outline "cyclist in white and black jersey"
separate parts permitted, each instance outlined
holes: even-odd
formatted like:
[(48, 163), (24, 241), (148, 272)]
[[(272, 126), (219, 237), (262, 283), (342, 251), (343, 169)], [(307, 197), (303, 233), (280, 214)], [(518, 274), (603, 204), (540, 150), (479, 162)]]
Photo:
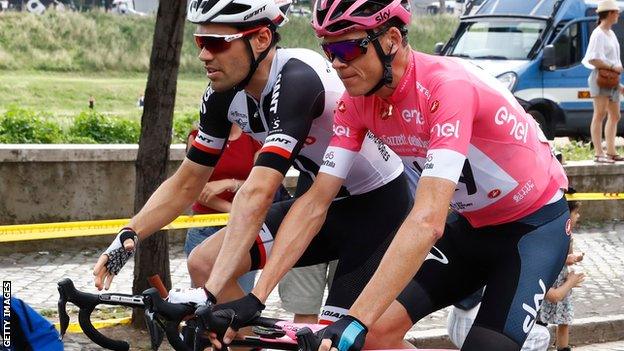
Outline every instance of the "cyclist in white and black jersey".
[[(210, 85), (203, 96), (200, 115), (201, 121), (198, 135), (187, 157), (197, 163), (212, 166), (217, 160), (226, 141), (232, 123), (237, 124), (241, 129), (263, 144), (256, 165), (271, 168), (285, 174), (291, 165), (302, 173), (303, 192), (315, 176), (323, 162), (323, 156), (333, 133), (333, 116), (337, 101), (344, 91), (344, 86), (327, 60), (320, 55), (307, 49), (292, 49), (276, 48), (266, 84), (258, 99), (246, 91), (233, 89), (217, 93)], [(350, 175), (340, 192), (339, 197), (360, 194), (376, 189), (398, 175), (401, 161), (377, 138), (368, 134), (359, 161), (355, 163)]]
[[(329, 205), (312, 207), (329, 209), (320, 213), (306, 213), (317, 220), (318, 226), (310, 226), (300, 237), (285, 234), (273, 241), (280, 223), (293, 204), (294, 199), (272, 204), (273, 196), (289, 167), (294, 166), (301, 171), (296, 194), (305, 205), (306, 192), (320, 167), (325, 150), (333, 133), (349, 133), (348, 129), (332, 131), (334, 109), (344, 88), (334, 70), (321, 56), (310, 50), (277, 48), (277, 28), (286, 21), (285, 12), (291, 0), (193, 0), (189, 6), (188, 19), (198, 25), (195, 37), (211, 85), (202, 99), (200, 130), (186, 158), (176, 173), (160, 186), (144, 207), (119, 234), (97, 263), (94, 270), (97, 288), (106, 287), (128, 259), (137, 243), (168, 223), (192, 203), (209, 177), (226, 143), (231, 124), (235, 123), (264, 144), (252, 172), (233, 200), (228, 226), (195, 248), (188, 260), (192, 281), (203, 288), (170, 292), (170, 300), (215, 304), (241, 298), (226, 306), (236, 313), (232, 325), (234, 329), (251, 317), (240, 313), (251, 304), (257, 311), (265, 307), (253, 294), (244, 296), (235, 279), (247, 271), (262, 268), (270, 253), (273, 261), (287, 258), (294, 266), (305, 266), (340, 259), (322, 317), (329, 322), (344, 314), (372, 275), (400, 223), (407, 214), (412, 202), (400, 158), (371, 134), (367, 138), (343, 186), (337, 194), (325, 197), (308, 196)], [(324, 166), (333, 167), (329, 158)]]

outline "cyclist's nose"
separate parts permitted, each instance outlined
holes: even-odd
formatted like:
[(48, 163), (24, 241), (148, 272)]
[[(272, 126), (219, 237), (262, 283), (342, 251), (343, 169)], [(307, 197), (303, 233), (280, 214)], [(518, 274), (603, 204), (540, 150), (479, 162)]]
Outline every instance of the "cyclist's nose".
[(336, 57), (334, 57), (331, 61), (332, 67), (337, 70), (343, 68), (344, 68), (348, 65), (345, 63), (344, 63), (341, 61)]
[(201, 61), (209, 61), (213, 59), (214, 57), (213, 53), (211, 53), (206, 47), (202, 48), (198, 57)]

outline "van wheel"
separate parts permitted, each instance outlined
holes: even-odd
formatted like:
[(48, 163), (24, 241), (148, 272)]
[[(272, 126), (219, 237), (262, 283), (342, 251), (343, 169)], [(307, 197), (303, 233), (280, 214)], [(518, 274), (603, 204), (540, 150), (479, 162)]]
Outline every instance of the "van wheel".
[(535, 120), (537, 121), (541, 128), (544, 133), (545, 136), (550, 140), (554, 139), (554, 132), (550, 120), (547, 120), (545, 116), (539, 111), (535, 110), (531, 110), (527, 112), (532, 115)]

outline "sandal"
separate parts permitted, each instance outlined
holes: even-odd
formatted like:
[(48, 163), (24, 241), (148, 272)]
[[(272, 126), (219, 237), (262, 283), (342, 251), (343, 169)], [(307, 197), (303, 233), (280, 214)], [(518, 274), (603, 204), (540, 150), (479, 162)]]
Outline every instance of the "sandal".
[(594, 158), (594, 162), (596, 163), (613, 164), (616, 162), (611, 158), (607, 156), (603, 155), (596, 155)]
[(616, 162), (619, 161), (624, 161), (624, 157), (618, 154), (606, 154), (607, 157)]

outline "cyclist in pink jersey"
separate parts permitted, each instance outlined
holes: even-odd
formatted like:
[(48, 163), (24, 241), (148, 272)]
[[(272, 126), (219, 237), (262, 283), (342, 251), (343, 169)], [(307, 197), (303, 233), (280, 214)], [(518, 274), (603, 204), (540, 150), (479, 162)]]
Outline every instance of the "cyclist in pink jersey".
[[(553, 283), (565, 261), (569, 239), (569, 214), (562, 190), (567, 187), (567, 179), (535, 121), (523, 111), (510, 93), (494, 79), (458, 59), (429, 56), (413, 51), (407, 42), (407, 26), (411, 18), (408, 0), (317, 0), (313, 17), (314, 29), (323, 42), (322, 46), (348, 91), (336, 106), (333, 138), (305, 203), (295, 204), (281, 224), (279, 232), (297, 233), (316, 225), (315, 215), (324, 212), (315, 197), (332, 196), (337, 193), (357, 156), (366, 133), (372, 132), (402, 157), (405, 164), (420, 173), (414, 206), (394, 238), (373, 277), (347, 313), (331, 325), (316, 334), (323, 339), (320, 350), (356, 351), (364, 347), (371, 349), (397, 349), (405, 347), (403, 337), (413, 324), (430, 313), (455, 303), (486, 285), (481, 308), (461, 350), (519, 351), (533, 325), (547, 287)], [(262, 277), (254, 289), (259, 296), (267, 295), (289, 263), (269, 262)]]

